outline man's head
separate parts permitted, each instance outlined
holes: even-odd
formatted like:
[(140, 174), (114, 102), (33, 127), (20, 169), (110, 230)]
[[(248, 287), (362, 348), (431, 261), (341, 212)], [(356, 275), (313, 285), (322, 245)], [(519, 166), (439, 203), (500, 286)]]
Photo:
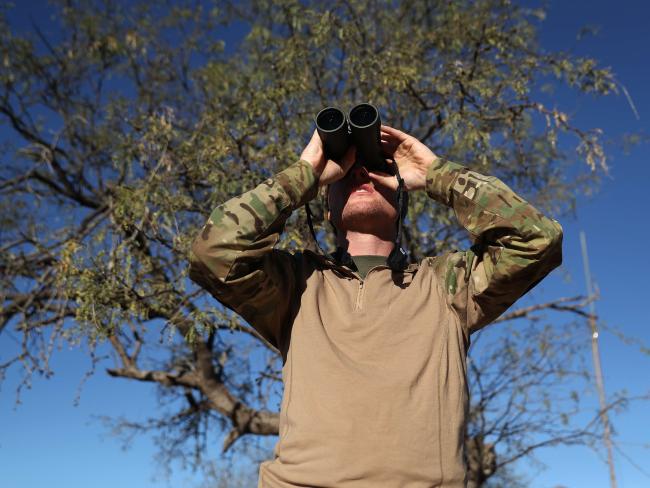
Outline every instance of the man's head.
[(385, 240), (394, 240), (396, 232), (396, 221), (398, 217), (397, 192), (396, 177), (384, 172), (368, 171), (362, 164), (356, 163), (343, 178), (329, 185), (327, 189), (327, 218), (337, 230), (337, 238), (342, 239), (348, 231), (375, 235)]

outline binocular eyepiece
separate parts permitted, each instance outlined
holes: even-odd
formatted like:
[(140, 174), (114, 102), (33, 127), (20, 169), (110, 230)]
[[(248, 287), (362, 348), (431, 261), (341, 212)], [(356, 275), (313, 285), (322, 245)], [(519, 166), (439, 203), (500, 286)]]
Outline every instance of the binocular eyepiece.
[(316, 123), (317, 131), (323, 143), (325, 155), (328, 159), (339, 160), (344, 156), (350, 145), (356, 146), (356, 160), (370, 170), (382, 171), (389, 173), (393, 173), (382, 152), (380, 132), (381, 120), (377, 108), (368, 103), (362, 103), (353, 107), (347, 116), (339, 109), (335, 107), (326, 107), (319, 112), (316, 117)]

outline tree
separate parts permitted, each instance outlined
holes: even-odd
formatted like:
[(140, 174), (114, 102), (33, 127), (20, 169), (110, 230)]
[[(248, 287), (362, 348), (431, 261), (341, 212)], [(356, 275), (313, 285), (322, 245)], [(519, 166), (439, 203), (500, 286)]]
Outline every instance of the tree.
[[(278, 408), (268, 403), (279, 383), (280, 355), (250, 327), (187, 280), (187, 257), (190, 242), (214, 206), (250, 188), (297, 159), (312, 130), (314, 113), (326, 105), (348, 106), (368, 99), (381, 108), (384, 120), (417, 136), (437, 153), (484, 173), (496, 175), (541, 209), (555, 215), (571, 213), (578, 190), (591, 190), (606, 165), (599, 129), (576, 127), (566, 113), (541, 99), (544, 86), (566, 85), (582, 93), (605, 95), (619, 91), (614, 74), (591, 59), (543, 50), (536, 40), (536, 27), (544, 11), (522, 8), (506, 0), (438, 1), (339, 0), (323, 5), (295, 0), (230, 2), (76, 2), (55, 2), (57, 16), (46, 25), (33, 22), (31, 33), (15, 32), (3, 14), (0, 47), (2, 58), (0, 113), (5, 135), (0, 185), (3, 208), (0, 264), (3, 306), (0, 316), (0, 332), (18, 336), (22, 347), (16, 357), (2, 358), (1, 370), (23, 367), (25, 385), (33, 374), (48, 374), (53, 345), (61, 341), (87, 348), (94, 362), (105, 365), (97, 351), (112, 351), (115, 362), (106, 370), (111, 376), (158, 384), (163, 398), (183, 407), (138, 425), (121, 419), (115, 426), (123, 431), (154, 430), (162, 434), (161, 450), (169, 459), (187, 458), (185, 443), (195, 441), (191, 463), (198, 466), (208, 430), (224, 432), (223, 450), (245, 445), (248, 438), (278, 434)], [(537, 329), (533, 320), (531, 332), (538, 346), (530, 356), (486, 357), (480, 368), (471, 367), (472, 418), (467, 437), (470, 477), (477, 487), (507, 472), (509, 465), (545, 443), (589, 442), (596, 427), (578, 428), (567, 422), (575, 404), (542, 414), (528, 402), (542, 381), (546, 388), (559, 388), (574, 363), (559, 371), (552, 362), (576, 349), (575, 338), (559, 337), (552, 327)], [(468, 243), (449, 210), (433, 204), (425, 195), (413, 194), (403, 237), (413, 261)], [(312, 245), (302, 211), (289, 219), (282, 245), (290, 249)], [(246, 346), (262, 353), (266, 364), (256, 368), (243, 351)], [(248, 33), (234, 52), (223, 39), (245, 29)], [(542, 423), (550, 428), (542, 440), (526, 435)], [(528, 411), (499, 410), (503, 397)], [(318, 238), (331, 249), (332, 237), (321, 225)], [(563, 307), (580, 314), (584, 304), (578, 298)], [(536, 354), (549, 364), (529, 372)], [(534, 310), (512, 311), (512, 318), (530, 318)], [(322, 219), (322, 202), (311, 202), (318, 221)], [(541, 308), (562, 306), (563, 299)], [(574, 147), (575, 156), (560, 148)]]

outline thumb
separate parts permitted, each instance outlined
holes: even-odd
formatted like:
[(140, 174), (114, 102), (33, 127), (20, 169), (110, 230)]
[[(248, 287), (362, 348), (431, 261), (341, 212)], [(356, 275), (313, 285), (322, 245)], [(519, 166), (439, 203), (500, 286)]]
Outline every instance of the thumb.
[(318, 147), (323, 147), (322, 141), (319, 135), (317, 130), (315, 129), (310, 140), (308, 144), (310, 146), (314, 145)]
[(354, 145), (350, 145), (348, 149), (343, 157), (341, 161), (341, 166), (345, 174), (354, 165), (356, 158), (356, 148)]

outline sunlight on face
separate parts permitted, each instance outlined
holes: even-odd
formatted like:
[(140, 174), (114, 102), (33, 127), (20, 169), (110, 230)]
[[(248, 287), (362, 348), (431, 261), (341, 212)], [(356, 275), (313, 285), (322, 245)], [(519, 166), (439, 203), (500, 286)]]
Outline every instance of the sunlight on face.
[(397, 207), (396, 189), (397, 185), (395, 177), (386, 172), (378, 171), (369, 171), (357, 162), (342, 179), (328, 186), (328, 195), (329, 219), (338, 230), (351, 231), (374, 234), (380, 233), (384, 234), (392, 232), (398, 214)]

